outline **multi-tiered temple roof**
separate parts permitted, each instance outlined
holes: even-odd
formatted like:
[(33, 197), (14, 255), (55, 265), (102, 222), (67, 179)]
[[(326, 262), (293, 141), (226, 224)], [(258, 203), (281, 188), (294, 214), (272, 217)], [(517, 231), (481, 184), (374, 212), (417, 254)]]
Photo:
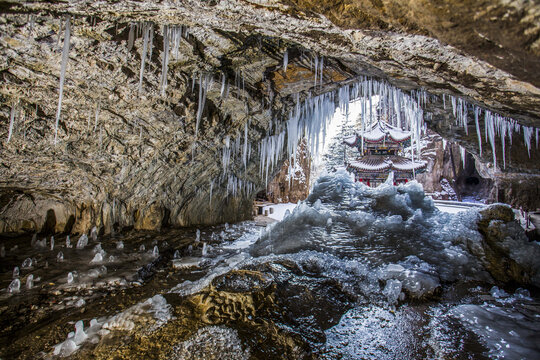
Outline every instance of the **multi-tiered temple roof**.
[(394, 176), (397, 182), (405, 182), (413, 178), (416, 172), (424, 170), (427, 164), (426, 161), (418, 159), (411, 159), (399, 155), (403, 147), (410, 144), (411, 132), (400, 129), (382, 121), (378, 121), (362, 134), (357, 134), (344, 140), (345, 145), (358, 149), (360, 157), (347, 163), (346, 166), (349, 171), (355, 174), (355, 178), (359, 181), (365, 182), (371, 185), (375, 185), (384, 180), (390, 171), (394, 171)]
[(364, 142), (374, 144), (400, 144), (411, 139), (411, 132), (394, 127), (387, 123), (378, 121), (372, 125), (370, 129), (366, 130), (363, 135), (357, 134), (344, 140), (346, 144), (352, 147), (360, 147), (362, 138), (363, 138)]

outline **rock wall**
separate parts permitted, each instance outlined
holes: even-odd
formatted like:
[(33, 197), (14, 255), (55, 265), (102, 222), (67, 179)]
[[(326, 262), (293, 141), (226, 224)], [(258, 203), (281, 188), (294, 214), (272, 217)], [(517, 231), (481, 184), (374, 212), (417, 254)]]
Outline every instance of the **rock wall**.
[(306, 199), (309, 194), (310, 187), (311, 165), (311, 156), (304, 141), (298, 146), (296, 160), (291, 166), (290, 159), (285, 160), (279, 172), (269, 184), (266, 191), (266, 195), (269, 201), (276, 203), (288, 203), (286, 202), (296, 203)]

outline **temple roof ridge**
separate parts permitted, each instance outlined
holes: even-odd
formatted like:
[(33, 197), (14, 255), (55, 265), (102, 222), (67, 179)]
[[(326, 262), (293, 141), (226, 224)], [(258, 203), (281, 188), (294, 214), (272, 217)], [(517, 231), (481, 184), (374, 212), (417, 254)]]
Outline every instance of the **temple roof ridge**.
[(388, 123), (389, 122), (379, 120), (371, 125), (371, 127), (362, 134), (356, 131), (354, 136), (349, 137), (344, 139), (344, 142), (352, 147), (359, 139), (363, 139), (368, 142), (379, 142), (385, 140), (388, 136), (388, 140), (395, 142), (402, 142), (407, 140), (411, 138), (411, 132), (403, 130)]

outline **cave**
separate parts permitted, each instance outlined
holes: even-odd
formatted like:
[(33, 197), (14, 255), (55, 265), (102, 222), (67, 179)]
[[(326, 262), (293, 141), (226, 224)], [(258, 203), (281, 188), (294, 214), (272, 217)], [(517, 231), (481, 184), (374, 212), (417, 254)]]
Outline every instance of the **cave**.
[[(25, 359), (84, 358), (229, 359), (538, 358), (540, 282), (539, 208), (540, 66), (540, 15), (537, 1), (316, 1), (250, 0), (110, 2), (0, 1), (0, 321), (0, 357)], [(348, 166), (362, 156), (366, 144), (379, 143), (362, 169)], [(380, 138), (365, 137), (380, 123), (386, 124)], [(351, 174), (351, 168), (370, 174)]]
[(476, 168), (476, 160), (471, 154), (466, 154), (465, 166), (457, 177), (456, 182), (456, 192), (462, 200), (480, 201), (478, 200), (489, 198), (489, 194), (494, 183), (491, 179), (481, 177)]

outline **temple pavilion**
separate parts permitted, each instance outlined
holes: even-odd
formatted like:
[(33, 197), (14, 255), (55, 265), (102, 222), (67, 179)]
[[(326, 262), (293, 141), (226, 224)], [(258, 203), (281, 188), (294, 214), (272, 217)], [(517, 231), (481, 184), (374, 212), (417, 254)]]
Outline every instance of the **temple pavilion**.
[(410, 145), (411, 136), (411, 132), (393, 126), (383, 121), (379, 120), (362, 134), (357, 133), (353, 136), (345, 139), (344, 143), (350, 147), (355, 148), (358, 152), (358, 156), (353, 160), (345, 163), (347, 170), (355, 175), (355, 180), (373, 187), (377, 186), (386, 180), (390, 172), (394, 171), (394, 185), (401, 183), (405, 183), (414, 178), (416, 174), (425, 171), (427, 162), (420, 159), (414, 159), (403, 157), (403, 148)]

